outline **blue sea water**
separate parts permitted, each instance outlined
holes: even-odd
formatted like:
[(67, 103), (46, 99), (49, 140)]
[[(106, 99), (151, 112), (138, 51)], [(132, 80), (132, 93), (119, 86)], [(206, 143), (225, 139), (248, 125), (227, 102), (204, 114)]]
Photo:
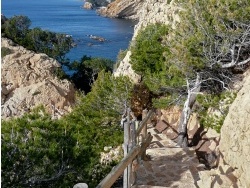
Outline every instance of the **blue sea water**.
[[(84, 54), (92, 57), (101, 57), (116, 60), (119, 51), (127, 49), (128, 46), (133, 34), (133, 27), (136, 23), (129, 20), (105, 18), (97, 15), (95, 10), (87, 10), (81, 8), (84, 2), (79, 0), (1, 0), (1, 13), (9, 18), (15, 15), (25, 15), (29, 17), (32, 23), (31, 28), (38, 27), (42, 29), (72, 35), (77, 45), (66, 55), (71, 61), (80, 59)], [(88, 35), (93, 35), (100, 36), (106, 39), (108, 41), (101, 42), (90, 39)]]

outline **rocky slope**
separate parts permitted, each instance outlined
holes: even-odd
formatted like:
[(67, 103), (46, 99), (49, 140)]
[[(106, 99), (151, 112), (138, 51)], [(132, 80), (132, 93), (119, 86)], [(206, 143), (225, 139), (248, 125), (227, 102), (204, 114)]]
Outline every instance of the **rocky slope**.
[(73, 86), (69, 81), (56, 78), (53, 73), (60, 65), (57, 61), (44, 54), (37, 54), (13, 43), (13, 42), (2, 37), (1, 42), (2, 50), (4, 49), (10, 52), (2, 58), (1, 65), (1, 114), (3, 119), (15, 116), (20, 116), (25, 112), (29, 112), (33, 108), (41, 104), (45, 106), (46, 110), (53, 115), (58, 117), (71, 110), (71, 106), (74, 104), (75, 94), (75, 90)]

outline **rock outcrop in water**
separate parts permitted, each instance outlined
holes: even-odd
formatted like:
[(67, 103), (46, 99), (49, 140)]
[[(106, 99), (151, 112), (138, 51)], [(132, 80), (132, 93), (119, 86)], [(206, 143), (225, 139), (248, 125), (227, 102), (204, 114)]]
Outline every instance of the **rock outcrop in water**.
[(2, 53), (4, 48), (6, 55), (2, 57), (1, 66), (1, 114), (3, 119), (15, 116), (20, 116), (29, 111), (33, 108), (41, 104), (45, 106), (46, 110), (55, 117), (60, 116), (70, 111), (75, 99), (75, 90), (73, 85), (67, 80), (60, 80), (55, 76), (54, 71), (61, 66), (57, 61), (49, 57), (45, 54), (37, 54), (13, 43), (10, 39), (1, 38)]
[(86, 2), (85, 2), (83, 6), (84, 9), (93, 9), (93, 7), (92, 3)]

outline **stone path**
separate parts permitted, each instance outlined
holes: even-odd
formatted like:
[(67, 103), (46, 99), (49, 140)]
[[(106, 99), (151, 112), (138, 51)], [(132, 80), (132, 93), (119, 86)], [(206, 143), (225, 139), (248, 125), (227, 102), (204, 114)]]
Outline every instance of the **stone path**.
[(196, 156), (194, 149), (190, 148), (184, 149), (176, 147), (176, 143), (171, 140), (164, 134), (159, 133), (155, 128), (148, 124), (148, 132), (150, 132), (153, 137), (152, 143), (151, 143), (146, 152), (146, 153), (151, 159), (147, 161), (141, 161), (137, 169), (136, 174), (136, 184), (133, 188), (149, 188), (153, 187), (155, 188), (159, 187), (184, 188), (193, 188), (197, 187), (196, 181), (199, 180), (197, 166), (199, 166), (199, 162)]

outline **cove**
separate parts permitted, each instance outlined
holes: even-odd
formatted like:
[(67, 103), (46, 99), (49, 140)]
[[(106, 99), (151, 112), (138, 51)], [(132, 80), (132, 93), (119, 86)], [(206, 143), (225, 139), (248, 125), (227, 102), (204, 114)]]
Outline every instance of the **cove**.
[[(129, 43), (133, 35), (134, 28), (132, 27), (137, 23), (130, 20), (105, 18), (97, 15), (95, 10), (90, 10), (82, 9), (83, 1), (77, 0), (39, 0), (27, 0), (23, 1), (17, 0), (2, 0), (1, 12), (8, 18), (9, 18), (15, 15), (23, 15), (28, 16), (32, 23), (31, 28), (38, 27), (42, 29), (60, 33), (65, 33), (72, 36), (77, 46), (71, 49), (71, 51), (65, 56), (72, 61), (81, 59), (80, 58), (84, 55), (95, 57), (107, 58), (115, 61), (120, 50), (124, 50), (128, 48)], [(106, 41), (100, 41), (91, 39), (90, 35), (103, 37)]]

